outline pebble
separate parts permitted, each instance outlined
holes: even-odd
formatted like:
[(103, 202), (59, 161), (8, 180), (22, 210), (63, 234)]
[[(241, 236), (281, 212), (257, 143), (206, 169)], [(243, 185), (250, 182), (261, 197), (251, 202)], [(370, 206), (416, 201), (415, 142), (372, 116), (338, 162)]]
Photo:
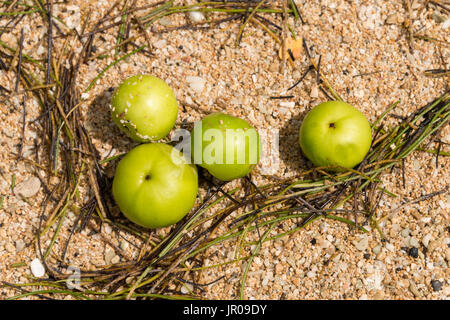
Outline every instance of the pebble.
[(414, 258), (417, 258), (419, 253), (418, 249), (415, 247), (413, 247), (409, 249), (408, 254), (410, 256)]
[(311, 89), (310, 93), (310, 97), (313, 98), (318, 98), (319, 95), (318, 88), (317, 86), (313, 86)]
[(111, 226), (107, 224), (104, 224), (104, 232), (107, 234), (111, 234), (112, 230)]
[(22, 197), (27, 198), (31, 197), (37, 194), (41, 186), (41, 184), (40, 180), (36, 177), (31, 177), (20, 183), (15, 186), (14, 191), (17, 194)]
[(368, 245), (368, 240), (367, 236), (362, 236), (359, 241), (354, 240), (353, 243), (358, 250), (362, 251), (366, 250), (366, 249)]
[(449, 18), (444, 22), (442, 24), (442, 29), (445, 29), (443, 30), (447, 29), (450, 25), (450, 18)]
[(11, 244), (13, 243), (8, 242), (7, 244), (6, 242), (5, 248), (9, 253), (13, 253), (15, 251), (15, 247)]
[(36, 258), (31, 262), (30, 267), (31, 271), (34, 276), (38, 278), (43, 277), (45, 273), (45, 271), (44, 267), (38, 258)]
[(189, 18), (194, 22), (202, 22), (205, 18), (204, 14), (202, 12), (196, 11), (192, 11), (190, 12), (189, 13)]
[(280, 274), (283, 270), (283, 265), (281, 263), (277, 263), (275, 267), (275, 272), (276, 274)]
[(417, 248), (421, 247), (420, 246), (420, 245), (417, 239), (413, 237), (412, 236), (409, 240), (410, 247), (411, 246)]
[(186, 283), (182, 285), (181, 289), (181, 293), (186, 294), (187, 294), (193, 290), (193, 286), (190, 284)]
[(123, 73), (125, 73), (128, 69), (129, 67), (127, 63), (121, 63), (119, 67), (120, 71)]
[(427, 234), (422, 238), (422, 242), (425, 247), (428, 247), (430, 241), (432, 237), (432, 235), (431, 234)]
[(401, 231), (401, 236), (405, 238), (409, 236), (410, 232), (411, 232), (409, 228), (406, 228)]
[(398, 16), (395, 12), (394, 14), (392, 14), (388, 16), (387, 15), (386, 21), (385, 19), (386, 24), (390, 24), (390, 25), (398, 23)]
[(341, 254), (340, 253), (338, 254), (332, 259), (334, 263), (338, 263), (341, 257)]
[(172, 20), (170, 18), (166, 17), (161, 17), (163, 18), (159, 19), (159, 23), (162, 25), (167, 27), (172, 26)]
[(116, 264), (120, 262), (120, 257), (117, 255), (115, 255), (111, 260), (111, 264)]
[(295, 102), (293, 101), (287, 101), (283, 102), (280, 102), (280, 106), (283, 107), (291, 108), (295, 107)]
[(160, 49), (166, 46), (167, 41), (163, 39), (161, 40), (159, 40), (153, 43), (153, 46), (156, 48)]
[(16, 252), (19, 252), (23, 250), (25, 246), (25, 244), (23, 240), (21, 239), (20, 239), (16, 241)]
[(381, 246), (379, 245), (375, 247), (371, 250), (373, 251), (375, 255), (378, 255), (381, 251)]
[(40, 56), (46, 52), (46, 50), (41, 44), (37, 49), (36, 51), (36, 55)]
[(391, 243), (386, 243), (386, 249), (392, 252), (394, 252), (395, 248)]
[(107, 265), (112, 264), (112, 259), (115, 258), (116, 254), (115, 254), (114, 250), (108, 247), (105, 251), (105, 257), (104, 255), (105, 262)]
[(120, 243), (120, 248), (121, 250), (125, 250), (127, 249), (129, 245), (127, 241), (122, 240)]
[(443, 286), (443, 283), (441, 281), (437, 280), (433, 280), (431, 281), (431, 285), (433, 289), (433, 291), (435, 291), (436, 292), (441, 290)]
[(189, 83), (190, 88), (196, 93), (199, 94), (204, 90), (205, 85), (206, 81), (203, 78), (195, 76), (190, 76), (186, 77), (186, 82)]
[(436, 240), (432, 240), (434, 241), (430, 241), (428, 246), (427, 248), (429, 251), (430, 252), (434, 251), (439, 245), (439, 242)]

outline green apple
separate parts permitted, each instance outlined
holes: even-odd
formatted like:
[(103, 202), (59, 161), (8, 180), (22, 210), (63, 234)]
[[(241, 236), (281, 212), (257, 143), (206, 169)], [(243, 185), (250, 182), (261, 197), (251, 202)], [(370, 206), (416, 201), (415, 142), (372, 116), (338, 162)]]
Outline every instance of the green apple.
[(346, 168), (352, 168), (361, 162), (369, 150), (372, 142), (371, 127), (366, 117), (358, 110), (351, 105), (341, 101), (329, 101), (324, 103), (319, 104), (308, 113), (301, 125), (299, 136), (299, 143), (304, 154), (315, 166), (338, 166)]
[(126, 154), (119, 163), (116, 169), (112, 189), (114, 199), (124, 215), (133, 222), (144, 227), (151, 228), (166, 227), (179, 221), (188, 213), (195, 203), (198, 189), (198, 181), (197, 170), (180, 151), (169, 145), (162, 143), (151, 143), (139, 145)]
[(176, 98), (171, 88), (161, 79), (151, 75), (136, 75), (124, 80), (116, 89), (112, 97), (110, 106), (112, 118), (118, 127), (126, 134), (134, 140), (140, 142), (148, 142), (164, 138), (174, 126), (178, 112), (178, 106)]
[(196, 123), (191, 134), (191, 152), (194, 163), (199, 165), (207, 170), (212, 175), (220, 180), (227, 181), (243, 177), (250, 173), (259, 160), (261, 152), (261, 145), (258, 131), (254, 128), (245, 120), (229, 115), (222, 113), (215, 113), (204, 117), (200, 122)]

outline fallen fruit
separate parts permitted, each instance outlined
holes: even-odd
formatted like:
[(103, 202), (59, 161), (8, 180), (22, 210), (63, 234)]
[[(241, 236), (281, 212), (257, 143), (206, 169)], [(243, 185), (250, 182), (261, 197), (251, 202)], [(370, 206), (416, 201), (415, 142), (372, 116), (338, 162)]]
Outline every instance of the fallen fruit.
[(258, 132), (245, 120), (229, 115), (222, 113), (214, 113), (205, 117), (199, 122), (195, 126), (191, 134), (191, 151), (194, 163), (208, 170), (209, 173), (220, 180), (227, 181), (243, 177), (250, 173), (259, 160), (261, 150), (261, 146)]
[(110, 107), (113, 120), (122, 131), (134, 140), (140, 142), (148, 142), (161, 139), (168, 135), (168, 134), (173, 127), (177, 118), (178, 110), (178, 104), (172, 89), (162, 80), (154, 76), (148, 75), (137, 75), (128, 78), (120, 84), (113, 94)]
[(186, 158), (180, 151), (169, 145), (161, 143), (152, 143), (139, 145), (126, 154), (119, 163), (116, 169), (112, 188), (114, 199), (124, 215), (133, 222), (146, 228), (157, 228), (169, 226), (182, 219), (194, 205), (198, 189), (198, 179), (196, 167), (188, 162)]
[(362, 161), (370, 148), (372, 139), (371, 132), (371, 127), (366, 117), (358, 110), (351, 105), (341, 101), (329, 101), (324, 103), (319, 104), (308, 113), (301, 125), (299, 136), (299, 142), (302, 150), (306, 157), (316, 166), (336, 166), (335, 170), (340, 170), (339, 167), (352, 168)]

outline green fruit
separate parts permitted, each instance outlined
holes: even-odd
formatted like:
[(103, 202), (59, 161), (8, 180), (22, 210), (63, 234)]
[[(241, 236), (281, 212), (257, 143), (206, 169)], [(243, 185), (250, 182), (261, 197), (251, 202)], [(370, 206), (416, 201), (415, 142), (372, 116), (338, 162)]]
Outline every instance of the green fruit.
[(318, 105), (309, 112), (305, 118), (300, 128), (299, 141), (302, 150), (306, 157), (316, 166), (338, 166), (348, 168), (352, 168), (361, 162), (369, 150), (372, 142), (371, 127), (366, 117), (358, 110), (349, 104), (341, 101), (329, 101)]
[(169, 145), (161, 143), (153, 143), (139, 145), (130, 151), (119, 163), (116, 169), (112, 188), (114, 199), (124, 215), (133, 222), (146, 228), (157, 228), (169, 226), (179, 221), (188, 213), (195, 203), (198, 189), (198, 179), (196, 166), (190, 164), (183, 154), (178, 150)]
[(178, 112), (178, 104), (172, 89), (162, 80), (154, 76), (148, 75), (136, 75), (127, 79), (120, 84), (113, 94), (110, 107), (113, 120), (122, 131), (134, 140), (140, 142), (148, 142), (161, 139), (168, 135), (168, 134), (174, 126)]
[(194, 129), (191, 134), (191, 152), (194, 163), (199, 165), (206, 169), (212, 175), (220, 180), (227, 181), (243, 177), (250, 173), (259, 160), (261, 149), (260, 139), (257, 130), (250, 125), (247, 121), (233, 116), (222, 113), (214, 113), (205, 117), (195, 125)]

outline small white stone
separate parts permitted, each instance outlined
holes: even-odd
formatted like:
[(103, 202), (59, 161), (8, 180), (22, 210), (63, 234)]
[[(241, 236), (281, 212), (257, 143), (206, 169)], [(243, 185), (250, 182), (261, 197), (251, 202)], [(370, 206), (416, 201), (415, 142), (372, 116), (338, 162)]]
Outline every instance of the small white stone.
[(120, 257), (117, 255), (115, 255), (111, 260), (111, 264), (116, 264), (120, 262)]
[(127, 63), (121, 63), (119, 67), (121, 72), (124, 73), (128, 70), (129, 66)]
[(410, 232), (410, 229), (408, 228), (406, 228), (401, 231), (401, 236), (405, 238), (409, 236)]
[(427, 234), (422, 238), (422, 242), (426, 248), (427, 247), (428, 247), (430, 241), (432, 237), (432, 235), (431, 234)]
[(30, 267), (31, 271), (34, 276), (38, 278), (43, 277), (45, 273), (45, 270), (42, 264), (38, 258), (36, 258), (31, 262)]
[(421, 221), (425, 223), (426, 224), (430, 223), (431, 221), (431, 217), (425, 217), (421, 218)]
[(193, 288), (191, 284), (186, 283), (182, 285), (181, 289), (181, 293), (186, 294), (188, 294), (191, 290), (192, 292)]
[(20, 196), (27, 198), (34, 196), (39, 190), (41, 186), (41, 184), (40, 180), (36, 177), (31, 177), (26, 180), (18, 184), (14, 189), (15, 193), (16, 193)]
[(311, 89), (310, 93), (310, 97), (313, 98), (318, 98), (319, 95), (318, 88), (317, 86), (313, 86)]
[(206, 19), (203, 13), (198, 11), (193, 11), (189, 12), (189, 17), (192, 22), (201, 22)]
[(107, 224), (104, 224), (104, 232), (107, 234), (111, 234), (112, 230), (111, 226)]
[(295, 107), (295, 102), (291, 101), (282, 101), (284, 102), (280, 102), (280, 106), (283, 107), (291, 108)]
[(163, 18), (159, 19), (159, 23), (162, 25), (167, 27), (172, 26), (172, 22), (170, 18), (166, 17), (161, 17)]
[(206, 81), (203, 78), (195, 76), (188, 76), (187, 78), (186, 76), (186, 81), (194, 92), (198, 94), (202, 92), (204, 89)]
[(418, 240), (413, 237), (411, 237), (409, 241), (410, 246), (417, 248), (419, 248), (420, 244), (419, 244)]
[(112, 263), (113, 257), (114, 259), (116, 255), (113, 249), (108, 247), (105, 251), (105, 257), (104, 255), (105, 263), (108, 265)]
[(354, 240), (353, 243), (358, 250), (362, 251), (366, 250), (366, 249), (368, 245), (368, 240), (367, 236), (361, 236), (360, 240), (358, 241)]
[(41, 44), (36, 51), (36, 53), (39, 57), (40, 56), (45, 53), (45, 49)]
[(23, 240), (21, 239), (20, 239), (16, 241), (16, 252), (19, 252), (23, 250), (25, 246), (25, 244)]
[(399, 21), (398, 20), (397, 14), (391, 14), (387, 16), (386, 21), (385, 19), (386, 24), (395, 24)]
[(379, 245), (375, 247), (371, 250), (375, 253), (374, 254), (378, 255), (381, 251), (381, 246)]
[(341, 254), (337, 254), (333, 259), (334, 264), (335, 263), (338, 263), (341, 257)]
[(125, 250), (127, 249), (129, 245), (127, 241), (121, 241), (120, 244), (120, 248), (121, 250)]
[(156, 48), (160, 49), (166, 46), (167, 41), (163, 39), (161, 40), (159, 40), (153, 43), (153, 46)]
[(396, 251), (395, 250), (395, 247), (390, 243), (386, 243), (386, 249), (392, 252)]

